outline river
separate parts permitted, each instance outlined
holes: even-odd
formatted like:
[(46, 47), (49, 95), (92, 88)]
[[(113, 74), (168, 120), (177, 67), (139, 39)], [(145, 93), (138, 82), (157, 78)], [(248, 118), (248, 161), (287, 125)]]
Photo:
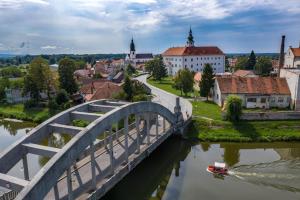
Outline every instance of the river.
[[(111, 190), (102, 200), (122, 200), (126, 199), (135, 200), (177, 200), (220, 199), (224, 200), (241, 199), (245, 200), (250, 199), (270, 199), (274, 200), (278, 199), (294, 200), (300, 200), (300, 143), (293, 142), (288, 143), (201, 143), (195, 140), (185, 140), (174, 137), (169, 139), (165, 142), (133, 171)], [(35, 124), (24, 122), (9, 122), (4, 120), (0, 120), (0, 151), (1, 151), (20, 138), (24, 136)], [(220, 177), (214, 176), (206, 171), (207, 166), (214, 163), (215, 161), (224, 162), (230, 167), (230, 175), (225, 177)], [(48, 160), (39, 156), (29, 155), (28, 158), (31, 178)], [(42, 142), (57, 147), (62, 146), (69, 138), (55, 135), (49, 139)], [(14, 168), (10, 170), (9, 174), (23, 178), (23, 169), (20, 161)]]

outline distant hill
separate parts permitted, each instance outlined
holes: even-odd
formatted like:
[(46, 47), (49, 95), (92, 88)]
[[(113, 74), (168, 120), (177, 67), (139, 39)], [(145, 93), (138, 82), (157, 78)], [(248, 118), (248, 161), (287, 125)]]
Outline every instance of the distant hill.
[[(279, 53), (255, 53), (256, 56), (261, 57), (259, 56), (264, 56), (268, 57), (277, 58), (279, 57)], [(249, 53), (230, 53), (226, 54), (226, 56), (231, 57), (235, 57), (248, 56), (251, 54)]]
[(9, 54), (0, 54), (0, 58), (11, 58), (16, 56), (17, 55)]

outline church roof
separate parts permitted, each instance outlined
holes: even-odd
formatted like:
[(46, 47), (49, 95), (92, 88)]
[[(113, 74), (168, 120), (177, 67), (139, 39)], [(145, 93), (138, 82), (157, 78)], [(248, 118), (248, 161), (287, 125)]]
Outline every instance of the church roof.
[(189, 47), (172, 47), (166, 50), (162, 55), (165, 56), (184, 56), (201, 55), (224, 55), (224, 54), (218, 47), (214, 46), (205, 46), (199, 47), (191, 46)]
[(136, 54), (136, 59), (149, 59), (153, 58), (153, 54), (149, 53), (144, 53), (142, 54)]
[(292, 51), (295, 57), (300, 57), (300, 48), (291, 48)]

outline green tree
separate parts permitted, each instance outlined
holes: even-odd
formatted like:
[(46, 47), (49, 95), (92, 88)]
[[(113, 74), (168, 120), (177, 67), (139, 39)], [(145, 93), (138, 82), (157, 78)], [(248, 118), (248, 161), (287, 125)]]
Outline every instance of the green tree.
[(229, 95), (226, 99), (226, 119), (232, 121), (239, 121), (240, 117), (242, 113), (242, 99), (239, 97), (235, 95)]
[(47, 92), (49, 98), (50, 91), (53, 85), (53, 75), (49, 67), (48, 61), (40, 57), (36, 57), (38, 58), (33, 59), (30, 64), (28, 69), (27, 74), (24, 79), (24, 87), (23, 91), (25, 95), (29, 93), (31, 97), (34, 101), (39, 102), (41, 99), (40, 93), (45, 91)]
[(246, 68), (248, 70), (254, 70), (254, 67), (256, 63), (256, 56), (253, 50), (252, 49), (250, 56), (249, 56)]
[(126, 68), (126, 70), (127, 74), (131, 76), (133, 74), (137, 71), (136, 70), (131, 64), (128, 64)]
[(59, 80), (60, 88), (65, 90), (67, 93), (72, 94), (77, 92), (78, 88), (78, 86), (74, 78), (74, 71), (76, 70), (76, 66), (75, 61), (67, 57), (60, 60), (58, 70), (59, 76)]
[(238, 57), (237, 62), (235, 67), (235, 71), (241, 69), (246, 69), (248, 62), (248, 58), (246, 57)]
[(207, 97), (207, 101), (208, 100), (208, 96), (211, 88), (213, 87), (214, 81), (214, 73), (212, 68), (210, 64), (205, 64), (203, 71), (201, 80), (199, 84), (200, 92), (200, 96), (205, 97)]
[(123, 85), (123, 89), (126, 94), (126, 100), (131, 100), (133, 96), (133, 88), (132, 83), (128, 75), (127, 77), (126, 75), (125, 80)]
[(269, 76), (271, 71), (272, 71), (272, 63), (270, 58), (266, 57), (259, 57), (256, 64), (254, 68), (256, 73), (256, 74), (264, 76)]
[(174, 78), (174, 86), (175, 88), (181, 90), (181, 96), (183, 91), (186, 97), (188, 93), (193, 91), (193, 74), (190, 70), (186, 69), (183, 69), (178, 71)]
[(167, 70), (163, 62), (163, 60), (161, 56), (157, 56), (159, 57), (155, 57), (153, 60), (146, 62), (145, 67), (146, 71), (147, 71), (153, 75), (154, 80), (158, 80), (159, 81), (163, 78), (167, 76)]
[(74, 68), (79, 69), (84, 69), (86, 67), (86, 63), (82, 60), (78, 60), (80, 61), (75, 61), (75, 65), (76, 67)]
[(226, 72), (230, 72), (231, 68), (230, 70), (230, 66), (229, 61), (227, 55), (225, 58), (225, 70)]

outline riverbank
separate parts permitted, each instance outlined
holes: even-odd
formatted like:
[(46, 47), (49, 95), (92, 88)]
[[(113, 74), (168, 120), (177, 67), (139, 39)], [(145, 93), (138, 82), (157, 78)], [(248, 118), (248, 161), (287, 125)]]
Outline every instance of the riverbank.
[[(236, 123), (222, 120), (221, 112), (221, 108), (212, 102), (200, 101), (191, 101), (193, 106), (193, 120), (187, 132), (187, 137), (193, 138), (197, 138), (202, 141), (221, 142), (263, 142), (286, 141), (300, 141), (300, 124), (299, 120), (266, 121), (240, 121)], [(176, 95), (180, 94), (180, 91), (172, 88), (172, 81), (168, 77), (166, 81), (156, 82), (152, 80), (148, 80), (148, 83), (154, 86)]]
[(5, 105), (0, 105), (0, 116), (4, 118), (9, 118), (16, 119), (33, 122), (38, 123), (40, 123), (51, 117), (50, 113), (48, 108), (35, 108), (25, 109), (23, 104), (16, 104), (12, 105), (8, 104), (3, 104)]

